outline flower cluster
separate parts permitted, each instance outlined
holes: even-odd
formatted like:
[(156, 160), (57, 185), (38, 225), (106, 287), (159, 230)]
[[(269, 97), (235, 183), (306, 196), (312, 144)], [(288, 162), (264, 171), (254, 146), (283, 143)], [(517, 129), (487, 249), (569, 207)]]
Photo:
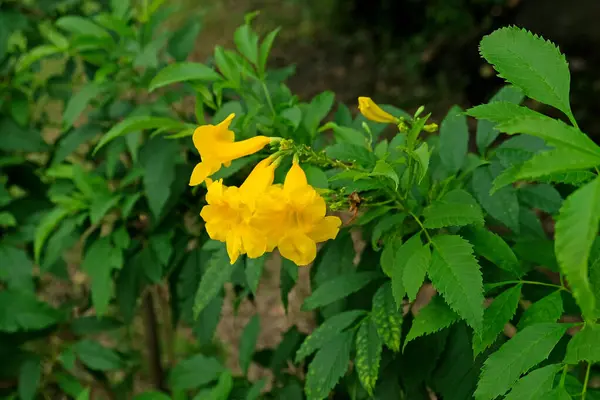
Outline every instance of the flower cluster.
[(275, 171), (282, 159), (277, 153), (260, 161), (240, 187), (225, 186), (221, 180), (211, 181), (210, 176), (235, 159), (255, 153), (277, 139), (259, 136), (235, 143), (234, 132), (228, 128), (235, 114), (231, 115), (217, 125), (207, 125), (197, 128), (193, 136), (193, 142), (203, 160), (195, 167), (190, 180), (192, 187), (206, 181), (208, 189), (206, 197), (207, 205), (203, 207), (200, 215), (204, 219), (207, 232), (212, 239), (225, 242), (231, 264), (244, 254), (251, 258), (256, 258), (277, 248), (282, 256), (301, 266), (310, 264), (316, 258), (317, 244), (336, 237), (342, 222), (338, 217), (326, 216), (326, 205), (324, 200), (314, 188), (308, 184), (306, 176), (296, 159), (287, 174), (283, 184), (273, 184)]

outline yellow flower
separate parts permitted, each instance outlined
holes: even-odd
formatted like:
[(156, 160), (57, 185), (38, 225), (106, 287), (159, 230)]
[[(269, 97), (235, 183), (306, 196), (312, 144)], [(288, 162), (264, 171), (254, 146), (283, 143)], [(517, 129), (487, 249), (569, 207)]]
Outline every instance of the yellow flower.
[(399, 119), (388, 113), (379, 107), (371, 98), (367, 97), (358, 97), (359, 109), (363, 116), (370, 120), (375, 122), (386, 123), (391, 123), (395, 124), (398, 123)]
[(273, 182), (276, 165), (270, 158), (260, 161), (240, 187), (228, 187), (222, 184), (222, 180), (218, 180), (209, 185), (206, 200), (208, 205), (204, 206), (200, 214), (206, 224), (207, 232), (212, 239), (226, 243), (227, 251), (232, 265), (243, 254), (247, 254), (251, 258), (258, 258), (267, 251), (267, 236), (254, 224), (256, 211), (262, 197)]
[(269, 252), (277, 245), (282, 256), (293, 261), (300, 266), (308, 265), (316, 258), (316, 244), (336, 237), (342, 222), (338, 217), (326, 216), (326, 205), (324, 200), (307, 181), (305, 173), (295, 161), (285, 179), (283, 186), (277, 185), (271, 186), (262, 200), (262, 206), (257, 214), (256, 225), (267, 237)]
[(227, 118), (217, 125), (205, 125), (198, 127), (194, 132), (192, 141), (200, 154), (202, 161), (196, 165), (190, 178), (189, 185), (194, 186), (198, 185), (220, 169), (222, 165), (229, 166), (231, 161), (257, 152), (270, 143), (270, 137), (258, 136), (238, 142), (234, 142), (235, 136), (233, 131), (229, 130), (229, 126), (236, 114), (231, 113)]

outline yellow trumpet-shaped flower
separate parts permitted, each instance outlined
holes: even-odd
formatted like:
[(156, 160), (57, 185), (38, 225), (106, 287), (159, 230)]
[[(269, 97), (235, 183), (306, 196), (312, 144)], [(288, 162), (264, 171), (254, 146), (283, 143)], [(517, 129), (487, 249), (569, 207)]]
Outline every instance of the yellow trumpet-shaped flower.
[(189, 185), (194, 186), (198, 185), (220, 169), (222, 165), (229, 166), (233, 160), (258, 152), (270, 142), (270, 138), (265, 136), (257, 136), (243, 141), (235, 142), (235, 135), (233, 131), (229, 130), (229, 126), (236, 114), (231, 113), (227, 118), (217, 125), (204, 125), (197, 128), (193, 134), (193, 142), (201, 157), (201, 162), (196, 165), (190, 178)]
[(386, 123), (391, 123), (396, 124), (399, 120), (398, 118), (385, 111), (378, 106), (371, 98), (367, 97), (359, 97), (358, 100), (359, 105), (358, 107), (363, 116), (370, 120), (375, 122)]
[(232, 265), (243, 254), (247, 254), (251, 258), (258, 258), (267, 251), (268, 238), (255, 223), (257, 207), (261, 205), (260, 200), (270, 186), (273, 184), (275, 165), (269, 157), (259, 162), (243, 184), (239, 187), (227, 187), (222, 184), (222, 180), (218, 180), (209, 185), (206, 200), (208, 205), (204, 206), (200, 214), (206, 223), (206, 230), (211, 238), (226, 243), (227, 251)]
[(279, 185), (271, 186), (262, 201), (263, 207), (258, 212), (256, 224), (267, 237), (269, 252), (277, 245), (282, 256), (301, 266), (310, 264), (316, 257), (316, 244), (337, 237), (342, 220), (334, 216), (326, 216), (326, 202), (307, 181), (305, 173), (295, 161), (285, 178), (283, 186)]

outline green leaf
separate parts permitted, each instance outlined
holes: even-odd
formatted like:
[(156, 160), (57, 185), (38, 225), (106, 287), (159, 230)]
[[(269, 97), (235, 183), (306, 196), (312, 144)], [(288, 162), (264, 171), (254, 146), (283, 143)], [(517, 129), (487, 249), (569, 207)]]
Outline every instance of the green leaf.
[(473, 107), (466, 111), (467, 115), (477, 118), (479, 120), (486, 120), (497, 124), (507, 122), (515, 118), (526, 117), (543, 117), (543, 115), (529, 108), (507, 101), (497, 101)]
[(100, 96), (106, 89), (106, 87), (93, 82), (92, 82), (85, 85), (73, 96), (68, 100), (63, 116), (63, 129), (67, 130), (70, 129), (77, 119), (88, 106), (92, 100)]
[(546, 395), (552, 390), (555, 375), (560, 370), (562, 366), (558, 364), (551, 364), (533, 371), (520, 379), (519, 380), (505, 398), (505, 400), (530, 400), (547, 399)]
[(250, 365), (255, 350), (256, 344), (260, 330), (260, 319), (258, 315), (254, 315), (247, 324), (244, 329), (240, 338), (239, 349), (239, 360), (240, 366), (244, 374), (246, 374)]
[(540, 323), (551, 322), (556, 322), (563, 315), (563, 304), (560, 291), (556, 291), (535, 302), (528, 308), (525, 311), (521, 317), (517, 327), (520, 331), (526, 327)]
[(11, 333), (21, 331), (29, 331), (40, 330), (51, 326), (59, 322), (62, 318), (62, 314), (46, 303), (38, 301), (36, 297), (32, 294), (24, 292), (9, 290), (0, 291), (0, 331)]
[(560, 267), (567, 279), (577, 302), (581, 309), (585, 320), (593, 320), (595, 315), (595, 294), (589, 283), (588, 268), (588, 261), (590, 250), (598, 232), (598, 225), (600, 221), (600, 177), (578, 189), (566, 198), (555, 223), (555, 246), (556, 256)]
[(82, 35), (86, 35), (98, 37), (110, 37), (110, 33), (95, 23), (90, 19), (84, 17), (78, 16), (65, 16), (60, 18), (55, 22), (56, 26), (69, 32), (75, 34)]
[(600, 164), (600, 149), (587, 135), (576, 128), (570, 126), (561, 121), (544, 116), (537, 117), (524, 117), (516, 118), (498, 125), (498, 129), (502, 132), (510, 134), (526, 134), (538, 137), (544, 140), (550, 145), (555, 146), (559, 149), (567, 149), (572, 150), (577, 154), (581, 153), (582, 156), (593, 157), (597, 158)]
[(234, 34), (234, 41), (236, 45), (239, 52), (255, 66), (258, 62), (259, 55), (258, 42), (258, 37), (255, 32), (254, 33), (249, 25), (245, 24), (237, 28)]
[(15, 67), (16, 72), (21, 72), (26, 70), (33, 64), (43, 58), (56, 54), (63, 52), (61, 49), (53, 45), (41, 45), (33, 48), (23, 55), (19, 59)]
[(370, 395), (373, 395), (373, 390), (376, 386), (380, 365), (382, 349), (382, 343), (379, 337), (375, 323), (370, 318), (363, 321), (358, 330), (356, 338), (356, 354), (355, 365), (360, 382)]
[(268, 56), (270, 52), (273, 43), (280, 29), (281, 28), (277, 28), (267, 34), (260, 46), (259, 53), (259, 58), (258, 67), (262, 75), (264, 75), (266, 68)]
[(397, 190), (399, 185), (400, 180), (397, 174), (391, 165), (382, 160), (378, 160), (375, 165), (375, 166), (370, 174), (372, 176), (381, 176), (389, 178), (394, 182), (395, 186), (395, 190)]
[(37, 357), (33, 357), (26, 360), (21, 364), (19, 370), (18, 391), (20, 400), (34, 400), (41, 378), (42, 370), (41, 360)]
[(323, 170), (317, 167), (309, 166), (304, 169), (306, 174), (307, 180), (309, 185), (313, 186), (314, 188), (323, 189), (328, 189), (328, 180), (327, 176)]
[(431, 300), (425, 307), (421, 309), (414, 319), (411, 327), (406, 337), (403, 347), (405, 348), (409, 342), (419, 337), (432, 334), (440, 331), (450, 326), (461, 319), (448, 305), (441, 296), (434, 296)]
[(583, 329), (576, 334), (574, 336), (568, 344), (564, 362), (568, 364), (576, 364), (582, 361), (586, 361), (590, 363), (595, 363), (600, 362), (600, 348), (597, 343), (600, 343), (600, 326), (593, 324), (586, 324)]
[(545, 399), (550, 400), (570, 400), (574, 399), (571, 396), (564, 387), (559, 387), (552, 390), (545, 395)]
[(202, 23), (197, 19), (195, 18), (188, 21), (184, 26), (177, 30), (169, 40), (167, 49), (169, 53), (176, 61), (181, 62), (185, 60), (193, 49), (200, 31), (202, 27)]
[(330, 91), (324, 91), (313, 98), (304, 113), (303, 118), (303, 125), (312, 136), (314, 136), (320, 123), (330, 112), (334, 102), (335, 94)]
[(478, 168), (473, 172), (472, 181), (473, 190), (476, 197), (483, 208), (490, 216), (504, 224), (514, 232), (519, 234), (519, 204), (516, 190), (512, 187), (504, 187), (493, 194), (490, 194), (493, 179), (497, 176), (492, 169), (492, 166), (487, 165)]
[(475, 400), (492, 400), (505, 393), (513, 386), (520, 376), (547, 358), (552, 350), (566, 331), (568, 325), (551, 323), (546, 323), (530, 326), (519, 332), (510, 340), (505, 343), (486, 360), (475, 394)]
[(200, 313), (217, 294), (221, 290), (223, 286), (230, 278), (234, 270), (239, 263), (231, 264), (225, 250), (221, 249), (213, 254), (208, 263), (208, 266), (199, 284), (194, 301), (193, 310), (194, 318), (196, 318)]
[(498, 235), (490, 231), (484, 227), (471, 227), (464, 232), (466, 238), (472, 245), (476, 254), (488, 260), (500, 268), (517, 276), (522, 275), (522, 270), (519, 261), (510, 246)]
[(134, 400), (171, 400), (171, 397), (167, 395), (164, 393), (156, 391), (148, 391), (137, 395), (132, 399)]
[(327, 398), (331, 389), (333, 389), (339, 380), (347, 371), (350, 359), (350, 353), (352, 345), (353, 332), (345, 332), (340, 334), (326, 346), (319, 350), (310, 364), (308, 368), (305, 387), (305, 393), (308, 400), (321, 400)]
[(595, 174), (589, 171), (568, 171), (570, 172), (558, 173), (553, 173), (539, 178), (538, 181), (546, 183), (562, 183), (572, 185), (577, 187), (582, 185), (594, 179), (596, 176)]
[(171, 84), (181, 82), (197, 81), (206, 82), (213, 82), (222, 80), (222, 76), (211, 68), (201, 63), (189, 62), (180, 62), (178, 63), (170, 64), (157, 73), (156, 75), (149, 84), (148, 90), (151, 92), (158, 88)]
[(418, 292), (424, 281), (431, 262), (431, 252), (428, 244), (426, 244), (413, 253), (408, 259), (402, 275), (402, 281), (408, 297), (411, 302), (415, 300)]
[(170, 118), (146, 116), (132, 116), (121, 121), (112, 127), (100, 140), (94, 149), (93, 154), (97, 154), (98, 150), (113, 140), (124, 135), (142, 130), (163, 128), (172, 131), (180, 131), (188, 127), (184, 123)]
[(63, 220), (70, 214), (70, 211), (62, 208), (56, 208), (44, 216), (36, 230), (34, 242), (34, 254), (36, 263), (40, 264), (41, 253), (44, 245), (49, 236), (56, 228), (60, 223)]
[(175, 165), (179, 151), (179, 145), (175, 142), (158, 136), (153, 138), (144, 146), (140, 159), (140, 161), (144, 168), (143, 182), (150, 209), (155, 217), (159, 219), (168, 200), (171, 193), (171, 185), (175, 179)]
[(342, 299), (353, 293), (355, 293), (374, 280), (382, 276), (375, 272), (350, 272), (331, 279), (325, 282), (316, 289), (304, 302), (302, 306), (302, 310), (307, 311), (329, 304), (337, 300)]
[(499, 333), (503, 331), (505, 324), (509, 322), (516, 312), (519, 302), (521, 294), (521, 285), (516, 285), (498, 295), (488, 307), (484, 310), (482, 331), (474, 333), (473, 340), (473, 350), (475, 357), (483, 352), (494, 343)]
[(483, 38), (480, 44), (481, 55), (494, 66), (500, 76), (521, 89), (527, 96), (561, 110), (567, 115), (572, 117), (569, 100), (570, 73), (564, 56), (555, 45), (548, 41), (523, 29), (515, 27), (505, 27), (497, 30)]
[(125, 365), (118, 353), (113, 350), (103, 346), (99, 342), (88, 339), (84, 339), (74, 344), (74, 349), (77, 356), (85, 366), (93, 370), (100, 371), (107, 371), (120, 369)]
[(317, 327), (313, 332), (308, 335), (296, 353), (295, 362), (298, 363), (308, 356), (322, 347), (351, 325), (356, 319), (366, 314), (366, 312), (362, 310), (350, 310), (338, 314), (328, 318)]
[(253, 385), (248, 389), (245, 400), (258, 400), (267, 382), (265, 377), (253, 383)]
[(326, 127), (331, 127), (334, 132), (335, 141), (338, 143), (347, 143), (362, 147), (367, 147), (367, 139), (364, 133), (356, 129), (350, 127), (340, 126), (334, 123), (330, 122), (325, 125), (322, 129)]
[(92, 224), (96, 224), (113, 208), (119, 203), (122, 198), (120, 195), (108, 194), (99, 194), (98, 197), (93, 198), (92, 203), (90, 206), (90, 220)]
[(26, 291), (33, 291), (32, 274), (33, 276), (33, 263), (29, 258), (25, 250), (23, 249), (11, 246), (0, 241), (0, 281), (4, 281), (8, 288), (11, 289)]
[(433, 252), (432, 260), (428, 274), (435, 288), (442, 294), (449, 306), (477, 331), (481, 328), (483, 317), (483, 291), (482, 276), (479, 265), (472, 253), (472, 248), (471, 244), (458, 235), (440, 235), (432, 238)]
[[(594, 155), (584, 154), (576, 150), (565, 148), (561, 148), (536, 154), (520, 166), (515, 166), (515, 172), (511, 177), (510, 182), (514, 182), (518, 180), (531, 180), (545, 177), (549, 175), (573, 172), (577, 172), (577, 170), (593, 168), (598, 164), (598, 157)], [(499, 186), (495, 181), (494, 186)]]
[(249, 288), (255, 296), (263, 270), (268, 256), (264, 255), (260, 257), (252, 259), (253, 258), (246, 258), (246, 265), (245, 272), (246, 278)]
[[(484, 154), (487, 147), (494, 142), (500, 132), (495, 129), (495, 125), (492, 121), (483, 120), (478, 122), (477, 126), (476, 137), (477, 147), (481, 155)], [(518, 104), (522, 102), (524, 97), (523, 92), (516, 87), (508, 85), (503, 87), (490, 99), (489, 103), (499, 102), (503, 101), (515, 104)]]
[(425, 218), (424, 227), (432, 229), (453, 226), (462, 226), (472, 224), (483, 225), (484, 221), (481, 209), (473, 197), (467, 192), (461, 189), (457, 189), (448, 192), (445, 196), (429, 205), (423, 212)]
[[(420, 175), (418, 181), (419, 185), (427, 174), (428, 169), (430, 160), (430, 152), (427, 143), (423, 142), (414, 152), (416, 159), (419, 163), (420, 167)], [(384, 143), (383, 141), (379, 143)]]
[(346, 143), (337, 143), (326, 148), (326, 153), (329, 158), (335, 159), (340, 161), (357, 163), (366, 168), (374, 167), (376, 161), (374, 154), (370, 152), (364, 147), (359, 146)]
[(518, 195), (520, 200), (531, 207), (541, 210), (550, 214), (557, 214), (563, 202), (561, 194), (553, 187), (547, 184), (538, 184), (536, 185), (529, 185), (522, 187), (518, 190)]
[[(404, 296), (406, 293), (406, 289), (404, 286), (405, 275), (408, 265), (409, 259), (423, 247), (419, 232), (398, 247), (398, 243), (394, 241), (387, 244), (384, 248), (381, 258), (382, 267), (388, 276), (392, 278), (391, 286), (394, 299), (398, 309), (402, 306)], [(384, 255), (389, 254), (390, 261), (384, 260)]]
[(121, 250), (112, 246), (109, 237), (103, 237), (94, 241), (86, 252), (82, 264), (82, 270), (86, 272), (91, 278), (91, 283), (92, 301), (97, 315), (101, 316), (105, 314), (112, 297), (112, 288), (113, 284), (112, 273), (113, 269), (117, 269), (121, 268), (123, 263)]
[(169, 377), (169, 386), (174, 390), (185, 390), (194, 389), (205, 385), (218, 379), (224, 370), (224, 368), (217, 359), (211, 357), (207, 357), (201, 354), (197, 354), (178, 363), (171, 371)]
[(387, 282), (378, 289), (373, 298), (371, 318), (376, 324), (378, 334), (387, 347), (396, 352), (400, 349), (401, 329), (403, 319), (402, 312), (397, 309), (392, 292), (391, 283)]
[(461, 108), (457, 106), (453, 106), (441, 123), (440, 129), (439, 146), (439, 152), (442, 163), (450, 173), (454, 174), (459, 171), (466, 157), (469, 137), (468, 128), (466, 118)]
[(202, 391), (192, 400), (227, 400), (233, 388), (233, 378), (230, 371), (226, 369), (221, 374), (215, 387), (214, 387), (205, 395)]

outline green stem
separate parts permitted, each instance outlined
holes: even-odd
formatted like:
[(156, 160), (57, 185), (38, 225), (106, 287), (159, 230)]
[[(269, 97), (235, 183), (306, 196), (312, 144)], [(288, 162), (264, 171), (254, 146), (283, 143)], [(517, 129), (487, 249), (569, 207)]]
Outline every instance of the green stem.
[(432, 239), (429, 234), (427, 230), (419, 219), (414, 213), (410, 212), (410, 214), (415, 220), (425, 234), (426, 237), (429, 243), (432, 243)]
[(577, 129), (579, 129), (578, 125), (572, 113), (573, 112), (569, 112), (568, 116), (569, 120), (573, 126)]
[(561, 290), (567, 290), (565, 287), (558, 285), (541, 282), (531, 281), (519, 280), (515, 280), (513, 281), (506, 281), (500, 282), (498, 283), (509, 284), (526, 284), (551, 287)]
[(581, 399), (583, 400), (587, 399), (586, 398), (587, 387), (589, 382), (590, 374), (592, 363), (590, 362), (588, 362), (586, 372), (583, 386), (583, 390), (581, 395)]
[(565, 364), (563, 368), (563, 369), (560, 382), (559, 387), (564, 388), (566, 379), (566, 377), (568, 369), (568, 364)]

